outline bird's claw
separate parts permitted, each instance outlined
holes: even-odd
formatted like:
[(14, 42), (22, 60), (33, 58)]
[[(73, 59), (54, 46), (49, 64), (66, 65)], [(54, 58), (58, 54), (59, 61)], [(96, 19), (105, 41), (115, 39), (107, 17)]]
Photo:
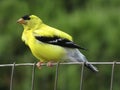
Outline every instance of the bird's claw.
[(36, 64), (36, 65), (40, 70), (43, 62), (39, 62)]
[[(47, 67), (52, 67), (53, 66), (53, 62), (52, 61), (48, 61), (50, 62), (47, 62), (46, 66), (47, 64)], [(40, 69), (41, 69), (41, 67), (43, 63), (44, 62), (39, 62), (35, 65)]]
[(47, 65), (48, 67), (52, 67), (53, 66), (53, 62), (49, 61), (51, 62), (48, 62)]

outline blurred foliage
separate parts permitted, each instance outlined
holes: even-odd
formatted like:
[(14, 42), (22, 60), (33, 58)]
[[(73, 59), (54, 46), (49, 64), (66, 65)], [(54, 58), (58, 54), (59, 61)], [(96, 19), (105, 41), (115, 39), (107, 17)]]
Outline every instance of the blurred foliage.
[[(15, 63), (35, 62), (36, 58), (34, 58), (28, 48), (21, 40), (21, 36), (23, 28), (16, 23), (17, 19), (26, 14), (34, 14), (40, 17), (47, 24), (54, 27), (64, 31), (70, 34), (74, 37), (74, 41), (78, 44), (88, 49), (88, 51), (82, 51), (90, 61), (115, 61), (119, 60), (120, 56), (120, 45), (119, 41), (120, 29), (120, 0), (58, 0), (60, 1), (52, 0), (53, 1), (47, 0), (0, 0), (0, 52), (1, 64), (6, 63), (10, 63), (17, 62)], [(110, 65), (97, 65), (100, 71), (99, 73), (95, 74), (90, 71), (85, 69), (83, 88), (85, 90), (104, 90), (109, 89), (110, 85), (111, 67)], [(58, 90), (79, 90), (80, 70), (80, 65), (61, 65), (59, 70), (59, 81)], [(35, 90), (53, 90), (55, 68), (50, 68), (44, 67), (40, 70), (36, 69), (35, 78)], [(16, 67), (14, 75), (15, 75), (14, 82), (14, 90), (30, 90), (31, 82), (31, 67), (27, 66), (22, 67)], [(9, 88), (10, 76), (11, 72), (11, 68), (5, 67), (7, 68), (0, 68), (0, 90), (8, 90)], [(117, 90), (119, 89), (119, 80), (120, 80), (119, 76), (120, 72), (118, 71), (120, 67), (116, 65), (115, 70), (115, 78), (114, 89)]]

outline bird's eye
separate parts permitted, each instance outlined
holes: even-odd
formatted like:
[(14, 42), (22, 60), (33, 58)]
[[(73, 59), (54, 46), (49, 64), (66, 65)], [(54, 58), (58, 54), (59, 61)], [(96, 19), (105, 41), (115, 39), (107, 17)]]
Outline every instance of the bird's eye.
[(22, 17), (24, 20), (30, 20), (30, 15), (26, 15)]

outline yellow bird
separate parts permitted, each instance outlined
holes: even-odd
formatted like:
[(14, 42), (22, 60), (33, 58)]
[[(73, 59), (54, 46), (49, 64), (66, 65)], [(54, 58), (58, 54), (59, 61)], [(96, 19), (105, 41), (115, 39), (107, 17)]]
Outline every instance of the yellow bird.
[(22, 34), (22, 41), (26, 42), (25, 43), (30, 49), (33, 55), (39, 60), (40, 60), (37, 64), (38, 67), (40, 67), (42, 63), (43, 62), (47, 62), (47, 65), (50, 66), (51, 66), (53, 62), (60, 62), (64, 61), (75, 62), (85, 62), (85, 66), (92, 70), (92, 71), (97, 72), (98, 72), (97, 68), (93, 66), (94, 65), (88, 63), (87, 59), (85, 57), (78, 49), (85, 49), (83, 48), (82, 48), (73, 42), (72, 37), (66, 33), (59, 30), (55, 28), (49, 26), (43, 23), (43, 21), (38, 17), (34, 15), (26, 15), (22, 17), (17, 21), (17, 22), (23, 25), (24, 30)]

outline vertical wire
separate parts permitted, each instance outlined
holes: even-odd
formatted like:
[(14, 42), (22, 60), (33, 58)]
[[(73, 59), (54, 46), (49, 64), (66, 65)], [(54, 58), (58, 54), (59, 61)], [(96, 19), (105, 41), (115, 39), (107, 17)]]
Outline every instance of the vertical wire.
[(35, 70), (36, 64), (35, 62), (32, 68), (32, 81), (31, 86), (31, 90), (34, 90), (34, 86), (35, 76)]
[(113, 90), (113, 84), (114, 72), (115, 62), (116, 64), (115, 60), (112, 65), (112, 68), (111, 77), (110, 90)]
[(13, 82), (14, 72), (15, 66), (15, 62), (14, 62), (12, 67), (11, 74), (10, 86), (10, 90), (13, 90)]
[(84, 71), (84, 63), (82, 63), (81, 73), (80, 82), (80, 90), (82, 90), (83, 83)]
[(59, 61), (56, 66), (56, 70), (55, 77), (54, 90), (57, 90), (58, 76), (58, 72), (59, 66)]

